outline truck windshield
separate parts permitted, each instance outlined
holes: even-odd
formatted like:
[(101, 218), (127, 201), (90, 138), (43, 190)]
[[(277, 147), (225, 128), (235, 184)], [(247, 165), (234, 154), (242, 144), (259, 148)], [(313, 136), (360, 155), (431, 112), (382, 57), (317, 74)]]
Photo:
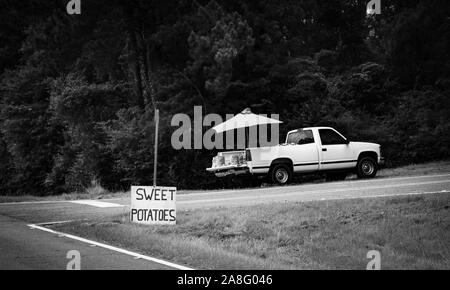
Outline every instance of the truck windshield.
[(288, 134), (286, 142), (288, 144), (297, 144), (297, 145), (314, 143), (314, 139), (313, 134), (311, 130), (298, 130), (298, 131)]

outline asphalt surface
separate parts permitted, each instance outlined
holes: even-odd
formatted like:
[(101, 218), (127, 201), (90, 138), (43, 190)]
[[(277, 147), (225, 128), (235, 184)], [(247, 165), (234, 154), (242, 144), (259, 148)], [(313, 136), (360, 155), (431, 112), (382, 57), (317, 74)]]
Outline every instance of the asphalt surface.
[(35, 229), (30, 229), (25, 222), (15, 219), (0, 215), (0, 225), (1, 229), (0, 242), (0, 269), (5, 270), (31, 270), (35, 269), (44, 270), (66, 270), (68, 263), (74, 258), (70, 254), (68, 259), (67, 256), (68, 252), (72, 250), (78, 251), (80, 255), (80, 268), (84, 270), (118, 270), (171, 269), (169, 267), (139, 259), (138, 261), (132, 257), (96, 246), (96, 247), (70, 239)]
[[(140, 259), (136, 259), (131, 256), (81, 242), (36, 229), (30, 229), (29, 224), (47, 223), (74, 220), (96, 219), (128, 213), (130, 201), (128, 197), (114, 199), (98, 200), (91, 204), (88, 200), (87, 204), (70, 201), (53, 201), (10, 203), (0, 203), (0, 269), (65, 269), (69, 261), (66, 257), (67, 252), (71, 250), (78, 250), (81, 255), (81, 269), (167, 269), (174, 268), (158, 263)], [(304, 202), (316, 200), (328, 200), (354, 198), (373, 198), (380, 197), (435, 193), (450, 194), (450, 174), (388, 178), (378, 178), (367, 180), (354, 180), (338, 182), (317, 183), (279, 187), (275, 186), (253, 189), (200, 192), (187, 194), (178, 194), (177, 199), (177, 210), (183, 210), (223, 207), (245, 206), (262, 203), (285, 202)]]

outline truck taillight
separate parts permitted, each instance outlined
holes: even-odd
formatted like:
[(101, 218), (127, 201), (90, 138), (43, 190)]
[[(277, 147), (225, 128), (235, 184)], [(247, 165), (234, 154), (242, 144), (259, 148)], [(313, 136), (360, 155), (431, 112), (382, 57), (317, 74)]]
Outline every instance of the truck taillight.
[(246, 161), (252, 161), (251, 154), (251, 152), (248, 148), (246, 151)]

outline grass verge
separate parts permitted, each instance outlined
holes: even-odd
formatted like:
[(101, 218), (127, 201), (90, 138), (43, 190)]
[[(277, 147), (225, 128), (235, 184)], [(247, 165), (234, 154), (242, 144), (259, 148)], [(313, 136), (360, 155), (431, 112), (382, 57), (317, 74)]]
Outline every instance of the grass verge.
[(92, 189), (85, 192), (81, 192), (65, 193), (60, 195), (48, 196), (43, 196), (23, 195), (19, 196), (13, 195), (0, 196), (0, 203), (24, 202), (43, 201), (58, 201), (69, 200), (92, 199), (101, 199), (118, 198), (126, 196), (129, 196), (129, 192), (109, 192), (105, 191), (100, 193), (96, 189)]
[[(65, 193), (61, 195), (40, 197), (31, 195), (14, 196), (10, 195), (0, 195), (0, 203), (13, 202), (38, 201), (76, 200), (81, 199), (96, 199), (119, 198), (129, 198), (129, 191), (109, 192), (107, 191), (97, 184), (94, 184), (83, 192)], [(380, 170), (377, 176), (382, 177), (390, 177), (409, 176), (420, 175), (441, 174), (450, 173), (450, 161), (438, 161), (440, 162), (435, 162), (419, 164), (413, 164), (396, 168), (388, 168)], [(202, 190), (180, 190), (176, 193), (181, 194), (197, 192), (202, 192)], [(306, 183), (316, 182), (323, 182), (323, 179), (307, 178)], [(356, 175), (351, 175), (346, 179), (356, 179)], [(270, 184), (265, 186), (275, 186)], [(305, 183), (303, 179), (301, 183)], [(208, 190), (212, 192), (216, 190)]]
[(122, 215), (100, 221), (76, 222), (54, 226), (57, 230), (104, 242), (200, 269), (365, 269), (368, 262), (366, 255), (369, 250), (377, 250), (381, 252), (381, 269), (450, 269), (450, 194), (434, 194), (430, 195), (383, 198), (309, 202), (303, 203), (281, 203), (235, 208), (219, 208), (178, 212), (177, 225), (165, 227), (159, 226), (145, 226), (130, 223), (128, 215)]

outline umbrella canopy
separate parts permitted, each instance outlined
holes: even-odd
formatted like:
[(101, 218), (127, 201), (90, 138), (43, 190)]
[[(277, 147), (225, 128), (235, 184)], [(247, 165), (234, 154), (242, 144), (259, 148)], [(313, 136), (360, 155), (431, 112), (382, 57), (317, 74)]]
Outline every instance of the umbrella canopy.
[(212, 128), (214, 130), (218, 133), (236, 129), (254, 126), (258, 125), (282, 123), (283, 122), (275, 119), (269, 118), (259, 115), (253, 114), (249, 108), (247, 108), (232, 118)]

